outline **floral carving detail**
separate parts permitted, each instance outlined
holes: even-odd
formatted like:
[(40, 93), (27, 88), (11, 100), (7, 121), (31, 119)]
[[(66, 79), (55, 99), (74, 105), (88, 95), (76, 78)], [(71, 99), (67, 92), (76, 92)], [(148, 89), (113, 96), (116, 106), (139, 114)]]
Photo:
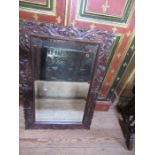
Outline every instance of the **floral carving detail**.
[[(25, 118), (27, 123), (25, 123), (26, 127), (30, 127), (30, 123), (31, 124), (35, 125), (32, 123), (34, 119), (33, 108), (32, 110), (33, 105), (32, 100), (33, 102), (33, 86), (34, 81), (33, 81), (31, 65), (32, 63), (31, 56), (30, 43), (30, 39), (31, 35), (43, 36), (48, 37), (57, 37), (71, 39), (76, 39), (84, 41), (92, 41), (97, 43), (100, 44), (100, 48), (98, 54), (96, 73), (93, 79), (92, 86), (90, 94), (89, 101), (92, 104), (87, 104), (86, 107), (85, 114), (83, 122), (86, 126), (86, 128), (89, 128), (93, 114), (93, 113), (95, 106), (95, 102), (100, 88), (102, 83), (104, 72), (105, 72), (106, 64), (111, 52), (111, 49), (115, 36), (114, 34), (106, 31), (94, 29), (87, 30), (85, 29), (80, 29), (73, 27), (69, 27), (59, 26), (54, 24), (44, 23), (36, 23), (32, 22), (20, 21), (20, 37), (19, 35), (20, 50), (22, 53), (20, 59), (20, 74), (23, 87), (24, 97), (24, 106), (26, 110), (25, 113)], [(54, 126), (51, 128), (55, 128)]]

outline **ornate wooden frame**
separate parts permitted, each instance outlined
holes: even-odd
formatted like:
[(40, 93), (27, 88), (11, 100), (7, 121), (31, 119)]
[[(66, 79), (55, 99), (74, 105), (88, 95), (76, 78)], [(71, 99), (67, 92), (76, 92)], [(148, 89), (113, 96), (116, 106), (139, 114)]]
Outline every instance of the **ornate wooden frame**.
[[(20, 74), (23, 92), (24, 103), (25, 129), (46, 129), (50, 128), (55, 129), (64, 129), (68, 128), (72, 129), (76, 128), (83, 129), (81, 128), (89, 129), (90, 127), (94, 111), (97, 96), (102, 83), (103, 77), (107, 62), (111, 52), (111, 48), (113, 44), (114, 38), (115, 40), (115, 35), (106, 31), (100, 30), (81, 30), (73, 27), (69, 27), (59, 26), (54, 24), (42, 23), (37, 23), (20, 21), (20, 38), (19, 42), (20, 50)], [(32, 57), (30, 41), (32, 36), (37, 36), (53, 38), (54, 37), (61, 39), (70, 40), (77, 40), (82, 42), (99, 44), (99, 48), (95, 65), (94, 70), (93, 76), (90, 88), (87, 102), (85, 108), (83, 120), (81, 124), (47, 124), (39, 123), (35, 122), (34, 103), (34, 84), (32, 64)]]

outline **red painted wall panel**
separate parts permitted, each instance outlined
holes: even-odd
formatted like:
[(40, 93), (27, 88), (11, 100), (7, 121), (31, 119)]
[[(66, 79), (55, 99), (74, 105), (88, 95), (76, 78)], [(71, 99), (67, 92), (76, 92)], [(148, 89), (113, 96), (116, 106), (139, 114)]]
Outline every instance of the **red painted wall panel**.
[[(21, 0), (20, 7), (20, 19), (29, 20), (33, 20), (43, 22), (49, 22), (56, 23), (60, 25), (65, 25), (89, 29), (102, 29), (115, 32), (118, 39), (118, 41), (112, 50), (114, 51), (113, 55), (112, 55), (105, 75), (103, 75), (103, 80), (102, 87), (99, 94), (98, 99), (104, 102), (107, 101), (105, 105), (107, 108), (107, 104), (109, 100), (109, 106), (111, 103), (111, 99), (107, 98), (109, 92), (112, 88), (113, 82), (117, 79), (119, 84), (121, 77), (116, 76), (121, 66), (123, 61), (128, 53), (131, 43), (134, 37), (135, 18), (134, 7), (134, 0), (76, 0), (28, 0), (29, 1), (37, 3), (40, 2), (46, 3), (51, 2), (53, 10), (48, 13), (52, 13), (55, 9), (55, 14), (50, 15), (42, 12), (43, 5), (41, 9), (36, 9), (38, 8), (33, 9), (31, 4), (23, 7), (22, 2), (26, 0)], [(41, 11), (39, 14), (36, 10)], [(127, 65), (126, 63), (122, 65)], [(31, 8), (31, 11), (28, 10)]]

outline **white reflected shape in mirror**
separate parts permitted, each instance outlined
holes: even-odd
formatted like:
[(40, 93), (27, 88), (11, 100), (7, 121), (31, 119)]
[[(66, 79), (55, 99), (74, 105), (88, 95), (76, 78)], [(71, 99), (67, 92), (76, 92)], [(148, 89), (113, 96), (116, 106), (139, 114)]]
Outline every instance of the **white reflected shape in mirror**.
[(85, 106), (87, 98), (89, 87), (89, 83), (83, 82), (74, 82), (48, 81), (35, 81), (35, 94), (36, 100), (35, 98), (36, 116), (36, 121), (41, 121), (62, 122), (82, 122), (84, 111)]

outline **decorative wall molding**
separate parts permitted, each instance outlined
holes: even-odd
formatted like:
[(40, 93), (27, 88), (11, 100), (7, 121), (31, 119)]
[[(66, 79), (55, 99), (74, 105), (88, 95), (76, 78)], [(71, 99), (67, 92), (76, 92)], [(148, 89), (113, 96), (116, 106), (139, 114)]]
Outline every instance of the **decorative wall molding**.
[(20, 10), (23, 11), (35, 13), (39, 13), (47, 15), (54, 15), (55, 17), (56, 13), (56, 0), (43, 0), (40, 2), (39, 2), (35, 0), (20, 0), (19, 2)]
[[(80, 3), (79, 18), (78, 16), (79, 21), (81, 17), (85, 17), (88, 19), (93, 20), (91, 21), (98, 20), (98, 22), (103, 22), (104, 20), (104, 23), (109, 21), (110, 23), (114, 22), (115, 23), (122, 24), (126, 24), (129, 18), (129, 15), (133, 6), (134, 2), (134, 0), (126, 0), (128, 1), (120, 0), (119, 4), (117, 1), (110, 0), (106, 0), (98, 1), (98, 5), (94, 6), (94, 5), (96, 1), (92, 0), (81, 0)], [(119, 9), (116, 9), (117, 8)], [(111, 11), (108, 11), (109, 10)]]
[(60, 25), (63, 25), (64, 23), (65, 13), (64, 15), (65, 9), (65, 0), (31, 0), (20, 0), (19, 4), (20, 14), (19, 12), (20, 19), (28, 20), (33, 21), (45, 22), (49, 22), (56, 23)]
[(118, 71), (114, 81), (113, 82), (113, 83), (107, 94), (105, 98), (105, 100), (108, 100), (113, 97), (114, 93), (114, 92), (119, 84), (120, 81), (122, 76), (123, 76), (124, 73), (131, 59), (131, 58), (133, 55), (135, 51), (135, 37), (132, 41), (130, 46), (124, 59), (123, 60), (120, 68), (119, 71)]
[[(128, 49), (132, 40), (134, 36), (135, 18), (135, 12), (134, 10), (135, 0), (119, 0), (121, 1), (113, 0), (97, 0), (99, 1), (93, 0), (56, 0), (56, 15), (42, 14), (40, 8), (40, 13), (36, 13), (34, 8), (31, 12), (27, 12), (20, 9), (20, 17), (21, 19), (34, 21), (54, 23), (61, 25), (70, 26), (82, 29), (101, 30), (105, 30), (116, 33), (117, 38), (113, 44), (113, 47), (106, 70), (106, 74), (103, 75), (103, 80), (102, 87), (100, 91), (99, 99), (105, 100), (110, 97), (108, 94), (110, 93), (113, 83), (117, 79), (117, 75), (124, 59), (127, 53), (128, 53)], [(51, 1), (49, 0), (41, 0), (44, 1)], [(33, 0), (31, 1), (37, 1)]]

